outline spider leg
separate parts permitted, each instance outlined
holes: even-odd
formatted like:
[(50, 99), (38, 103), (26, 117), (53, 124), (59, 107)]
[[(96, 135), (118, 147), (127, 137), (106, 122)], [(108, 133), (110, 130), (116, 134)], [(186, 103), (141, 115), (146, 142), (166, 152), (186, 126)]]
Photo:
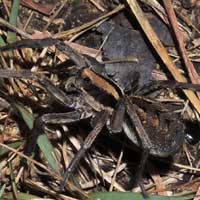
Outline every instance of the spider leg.
[(141, 147), (147, 149), (151, 149), (153, 145), (146, 131), (143, 126), (141, 121), (136, 111), (137, 107), (135, 104), (131, 103), (130, 99), (126, 96), (124, 99), (124, 102), (126, 107), (126, 111), (130, 118), (135, 128), (139, 139), (141, 143)]
[(144, 85), (138, 92), (137, 90), (137, 95), (147, 95), (162, 89), (166, 89), (168, 88), (173, 90), (178, 89), (186, 89), (194, 91), (200, 91), (200, 85), (198, 84), (194, 84), (186, 82), (181, 82), (165, 80), (156, 80), (158, 81), (153, 81)]
[(0, 49), (1, 52), (11, 50), (13, 50), (25, 48), (40, 48), (45, 47), (52, 46), (58, 43), (59, 40), (51, 38), (48, 38), (44, 39), (25, 39), (21, 40), (8, 44), (4, 45), (6, 46), (1, 46)]
[(25, 79), (37, 81), (43, 88), (45, 88), (48, 93), (59, 103), (63, 105), (71, 108), (75, 108), (75, 106), (74, 99), (69, 97), (65, 95), (65, 93), (53, 84), (48, 78), (43, 76), (39, 74), (34, 73), (29, 70), (16, 70), (0, 69), (0, 78), (12, 78)]
[[(138, 137), (140, 144), (142, 148), (142, 154), (141, 158), (140, 163), (138, 166), (138, 168), (134, 182), (138, 183), (140, 185), (142, 192), (143, 196), (146, 197), (147, 195), (143, 186), (141, 182), (140, 181), (145, 165), (146, 162), (149, 155), (150, 150), (152, 147), (153, 146), (151, 141), (146, 131), (143, 126), (141, 121), (136, 111), (136, 105), (133, 104), (128, 97), (124, 97), (124, 102), (126, 109), (126, 111), (130, 118), (136, 130), (136, 133)], [(129, 135), (128, 137), (131, 139)], [(125, 133), (126, 135), (126, 132)]]
[(81, 55), (72, 48), (71, 48), (69, 44), (64, 42), (61, 40), (53, 38), (46, 38), (44, 39), (25, 39), (0, 47), (0, 52), (7, 51), (11, 49), (13, 50), (17, 49), (28, 48), (40, 48), (47, 47), (55, 45), (57, 49), (70, 58), (76, 65), (79, 69), (82, 69), (88, 67), (90, 68), (98, 74), (106, 75), (105, 69), (103, 65), (96, 61), (96, 59), (86, 55)]
[(9, 44), (4, 46), (0, 47), (0, 50), (1, 52), (6, 51), (10, 49), (15, 50), (13, 49), (31, 48), (39, 48), (51, 46), (55, 45), (57, 49), (66, 55), (81, 69), (85, 67), (89, 64), (86, 59), (82, 56), (80, 55), (67, 44), (60, 40), (52, 38), (48, 38), (44, 39), (26, 39)]
[(74, 111), (66, 113), (57, 113), (45, 114), (40, 117), (36, 118), (34, 122), (33, 128), (31, 131), (30, 137), (28, 139), (27, 144), (25, 148), (25, 154), (27, 155), (31, 155), (31, 154), (34, 150), (35, 149), (38, 136), (44, 131), (44, 126), (47, 124), (64, 124), (71, 123), (82, 120), (83, 119), (89, 118), (91, 115), (91, 113), (84, 112), (83, 110), (77, 110), (75, 111)]
[(112, 114), (108, 128), (112, 133), (118, 133), (122, 131), (122, 125), (124, 120), (125, 112), (125, 106), (122, 100), (123, 99), (120, 99), (117, 104)]
[(89, 149), (100, 132), (106, 123), (107, 120), (109, 115), (107, 111), (103, 111), (98, 115), (100, 115), (98, 120), (92, 131), (89, 133), (80, 149), (77, 153), (76, 155), (71, 162), (68, 167), (64, 174), (63, 182), (61, 184), (61, 190), (64, 190), (64, 188), (70, 176), (78, 164), (80, 160), (84, 155), (88, 149)]

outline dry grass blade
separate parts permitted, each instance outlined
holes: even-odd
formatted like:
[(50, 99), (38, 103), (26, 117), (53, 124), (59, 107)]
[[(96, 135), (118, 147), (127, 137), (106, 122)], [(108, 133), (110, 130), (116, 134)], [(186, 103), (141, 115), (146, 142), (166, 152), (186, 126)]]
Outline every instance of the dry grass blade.
[(120, 5), (108, 13), (98, 18), (93, 20), (90, 22), (84, 24), (78, 27), (76, 27), (70, 30), (61, 32), (57, 34), (55, 34), (55, 38), (64, 38), (69, 36), (70, 35), (80, 32), (85, 29), (90, 28), (88, 27), (92, 28), (93, 26), (94, 25), (103, 20), (111, 16), (112, 15), (113, 15), (124, 9), (125, 7), (124, 5)]
[(54, 13), (50, 18), (48, 22), (44, 28), (42, 32), (45, 32), (49, 26), (53, 21), (59, 13), (63, 7), (64, 7), (67, 2), (67, 0), (64, 0), (56, 12), (54, 12)]
[[(182, 111), (185, 101), (190, 102), (200, 114), (200, 102), (195, 93), (200, 86), (192, 84), (192, 92), (186, 77), (174, 63), (179, 62), (179, 57), (173, 47), (173, 41), (169, 46), (163, 37), (164, 33), (171, 38), (170, 33), (161, 26), (168, 28), (169, 22), (163, 4), (157, 0), (128, 0), (122, 4), (117, 1), (84, 1), (51, 0), (55, 5), (60, 4), (54, 10), (53, 15), (45, 15), (41, 12), (36, 12), (28, 6), (20, 6), (20, 11), (16, 18), (20, 26), (13, 25), (7, 21), (9, 14), (0, 18), (0, 46), (7, 46), (4, 41), (7, 37), (8, 31), (16, 33), (20, 41), (14, 44), (14, 49), (12, 59), (9, 53), (3, 52), (6, 47), (1, 47), (0, 92), (1, 98), (8, 102), (9, 106), (0, 106), (0, 177), (4, 177), (0, 183), (0, 199), (35, 199), (39, 198), (64, 199), (94, 199), (115, 200), (144, 199), (142, 194), (138, 193), (148, 194), (149, 199), (168, 200), (175, 200), (192, 199), (198, 192), (199, 185), (195, 187), (194, 183), (199, 183), (197, 159), (199, 154), (193, 150), (198, 146), (187, 145), (189, 155), (187, 160), (183, 146), (186, 122), (182, 120), (182, 116), (190, 110), (198, 116), (197, 112), (186, 105)], [(61, 187), (65, 169), (73, 171), (63, 191)], [(152, 71), (155, 66), (159, 72), (153, 73), (167, 79), (171, 84), (160, 82), (152, 77)], [(198, 49), (193, 47), (187, 51), (190, 59), (200, 59), (197, 55)], [(41, 134), (37, 140), (37, 148), (31, 148), (35, 137), (29, 137), (32, 133), (37, 136), (37, 132)], [(191, 29), (181, 20), (179, 26), (189, 35)], [(164, 63), (169, 71), (166, 75), (160, 74), (159, 67)], [(106, 111), (109, 116), (102, 116), (100, 129), (96, 124), (100, 117), (99, 112)], [(175, 91), (181, 87), (187, 97), (181, 99)], [(11, 2), (4, 0), (9, 13), (14, 1)], [(26, 151), (26, 145), (34, 152), (34, 160)], [(133, 25), (130, 11), (129, 4), (136, 18)], [(84, 150), (77, 154), (83, 146), (86, 150), (91, 146), (90, 150), (82, 157)], [(149, 154), (149, 158), (145, 166), (147, 154), (146, 150), (156, 150)], [(180, 10), (184, 8), (174, 0), (174, 5)], [(48, 5), (49, 0), (44, 0), (37, 5)], [(170, 81), (167, 77), (171, 73), (174, 77), (175, 81)], [(162, 24), (157, 26), (150, 20), (157, 20)], [(1, 13), (6, 13), (6, 8), (0, 6)], [(147, 37), (138, 30), (139, 24)], [(148, 98), (152, 91), (159, 94)], [(71, 167), (75, 159), (81, 162)], [(88, 132), (93, 134), (88, 140)], [(150, 26), (155, 27), (156, 35)], [(162, 59), (155, 57), (156, 52)], [(101, 128), (101, 134), (95, 139)], [(163, 47), (160, 40), (167, 46)], [(52, 45), (47, 49), (42, 47)], [(173, 63), (169, 56), (175, 59)], [(30, 5), (33, 1), (26, 1)], [(27, 168), (22, 165), (27, 163)], [(157, 50), (152, 52), (153, 47)], [(158, 84), (156, 88), (154, 81)], [(20, 49), (25, 47), (29, 49)], [(13, 138), (13, 129), (15, 134)], [(96, 191), (105, 191), (100, 193)]]
[(2, 18), (0, 16), (0, 23), (1, 25), (6, 27), (11, 30), (14, 31), (20, 35), (26, 38), (27, 38), (31, 39), (32, 37), (30, 34), (26, 33), (22, 30), (14, 26), (13, 25)]
[[(168, 54), (166, 50), (156, 34), (150, 25), (147, 19), (143, 13), (136, 0), (127, 0), (128, 3), (132, 11), (139, 23), (150, 42), (166, 66), (173, 76), (176, 81), (181, 82), (187, 82), (187, 80), (181, 73), (171, 59)], [(183, 91), (198, 113), (200, 113), (200, 101), (193, 91), (185, 90), (183, 90)]]
[(116, 168), (114, 172), (114, 174), (112, 178), (111, 183), (109, 190), (110, 192), (113, 191), (114, 185), (115, 180), (117, 175), (120, 164), (124, 153), (123, 150), (121, 150), (120, 155), (117, 162)]
[(54, 4), (47, 3), (49, 4), (47, 4), (37, 3), (32, 0), (22, 0), (21, 3), (21, 4), (25, 6), (33, 9), (46, 15), (51, 15), (54, 10), (56, 5)]
[(192, 63), (189, 59), (187, 55), (186, 48), (185, 50), (185, 45), (182, 34), (179, 29), (175, 14), (172, 6), (171, 1), (165, 0), (164, 3), (166, 10), (166, 11), (168, 14), (169, 19), (174, 32), (175, 33), (177, 42), (178, 42), (179, 50), (183, 59), (185, 65), (188, 71), (189, 76), (192, 83), (196, 84), (200, 84), (200, 80), (199, 76), (196, 71), (193, 64)]
[[(24, 158), (40, 167), (45, 170), (45, 171), (49, 173), (49, 175), (56, 179), (61, 181), (64, 178), (62, 177), (57, 174), (53, 172), (45, 166), (42, 164), (31, 158), (16, 150), (12, 148), (7, 145), (0, 143), (0, 146), (3, 148), (8, 149), (8, 150), (13, 152), (20, 156), (20, 157)], [(69, 188), (73, 191), (76, 191), (82, 195), (87, 198), (90, 198), (90, 196), (80, 189), (74, 185), (69, 182), (68, 183)]]
[[(14, 149), (16, 149), (20, 147), (23, 143), (24, 142), (18, 141), (16, 142), (14, 142), (7, 145), (8, 146)], [(4, 149), (0, 148), (0, 158), (6, 155), (9, 151), (8, 149)]]

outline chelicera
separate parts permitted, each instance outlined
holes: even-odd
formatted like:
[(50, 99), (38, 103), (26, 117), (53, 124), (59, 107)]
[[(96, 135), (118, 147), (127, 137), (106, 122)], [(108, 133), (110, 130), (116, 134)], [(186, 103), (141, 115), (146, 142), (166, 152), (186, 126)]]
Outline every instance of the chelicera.
[[(76, 75), (70, 77), (66, 85), (66, 92), (57, 87), (46, 77), (39, 74), (33, 73), (28, 70), (14, 70), (0, 69), (0, 78), (16, 78), (34, 80), (38, 82), (57, 102), (67, 107), (72, 109), (72, 111), (65, 113), (47, 113), (37, 118), (34, 123), (30, 140), (36, 142), (38, 134), (42, 132), (46, 124), (57, 124), (70, 123), (89, 118), (92, 119), (93, 130), (89, 133), (77, 154), (69, 165), (65, 173), (62, 188), (63, 189), (69, 177), (87, 150), (92, 144), (99, 133), (106, 124), (111, 133), (124, 132), (133, 144), (142, 149), (145, 153), (158, 157), (165, 157), (175, 154), (180, 148), (184, 139), (184, 125), (177, 117), (177, 116), (166, 107), (161, 104), (149, 99), (146, 99), (141, 96), (129, 96), (122, 91), (117, 84), (100, 72), (99, 68), (91, 65), (91, 63), (87, 56), (81, 56), (74, 51), (71, 47), (56, 39), (45, 39), (43, 40), (25, 40), (0, 48), (1, 52), (11, 48), (16, 49), (26, 47), (35, 48), (54, 45), (61, 51), (69, 56), (72, 61), (76, 64), (78, 70)], [(116, 102), (111, 106), (99, 101), (97, 97), (92, 93), (98, 89), (99, 95), (104, 95)], [(33, 145), (29, 145), (26, 151), (28, 155), (34, 148), (35, 144)], [(73, 88), (77, 94), (75, 95), (67, 92)]]

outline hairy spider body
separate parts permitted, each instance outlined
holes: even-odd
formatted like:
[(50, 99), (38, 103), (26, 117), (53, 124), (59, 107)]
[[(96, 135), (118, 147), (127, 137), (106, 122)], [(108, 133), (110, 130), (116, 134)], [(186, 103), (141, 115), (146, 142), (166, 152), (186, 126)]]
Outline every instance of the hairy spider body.
[[(180, 148), (184, 139), (184, 127), (181, 121), (170, 110), (159, 104), (160, 106), (154, 106), (153, 101), (147, 101), (144, 99), (136, 96), (132, 97), (127, 96), (114, 82), (106, 77), (91, 70), (97, 67), (89, 66), (92, 62), (89, 62), (87, 57), (80, 56), (72, 49), (67, 45), (57, 40), (51, 39), (45, 40), (26, 40), (0, 48), (1, 52), (2, 51), (12, 48), (30, 47), (33, 43), (35, 47), (54, 45), (61, 51), (69, 56), (75, 63), (80, 71), (68, 84), (73, 86), (78, 95), (72, 95), (61, 90), (52, 83), (48, 78), (31, 72), (27, 70), (22, 70), (18, 71), (14, 70), (0, 69), (0, 78), (14, 78), (29, 79), (37, 81), (56, 101), (65, 106), (74, 110), (67, 113), (51, 113), (42, 115), (35, 120), (34, 125), (30, 139), (31, 142), (36, 141), (38, 134), (42, 132), (44, 125), (50, 123), (55, 124), (76, 122), (82, 119), (91, 118), (96, 118), (92, 130), (85, 140), (81, 148), (68, 167), (64, 177), (64, 183), (62, 186), (62, 190), (66, 182), (79, 161), (86, 151), (92, 144), (98, 134), (106, 124), (111, 132), (114, 133), (123, 131), (134, 144), (142, 149), (148, 150), (151, 155), (161, 157), (169, 156), (177, 152)], [(91, 94), (90, 90), (93, 86), (99, 89), (100, 97), (103, 93), (115, 101), (113, 106), (107, 105), (97, 100), (97, 96)], [(27, 151), (28, 155), (34, 149), (32, 145), (29, 145)], [(144, 103), (143, 107), (136, 102), (140, 99), (140, 104)], [(151, 107), (153, 111), (148, 111), (148, 107)], [(71, 86), (67, 86), (68, 90)]]

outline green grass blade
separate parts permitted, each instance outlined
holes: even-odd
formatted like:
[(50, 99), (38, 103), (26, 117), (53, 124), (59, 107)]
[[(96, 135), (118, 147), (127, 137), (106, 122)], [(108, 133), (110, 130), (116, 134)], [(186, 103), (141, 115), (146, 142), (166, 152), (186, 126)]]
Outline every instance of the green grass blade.
[(15, 181), (15, 177), (13, 171), (12, 163), (10, 162), (9, 162), (10, 176), (12, 188), (12, 192), (14, 196), (15, 193), (17, 196), (17, 186)]
[(59, 168), (57, 162), (57, 161), (53, 147), (48, 138), (46, 135), (47, 134), (41, 134), (38, 138), (37, 143), (41, 151), (42, 151), (51, 167), (58, 173), (59, 173)]
[(29, 128), (31, 130), (33, 127), (34, 118), (30, 112), (23, 106), (24, 105), (18, 102), (12, 104), (17, 108), (26, 124)]
[(5, 183), (3, 186), (0, 186), (0, 200), (3, 195), (6, 185)]
[[(17, 19), (19, 11), (20, 0), (14, 0), (13, 3), (12, 7), (9, 21), (11, 25), (12, 24), (14, 26), (18, 25), (17, 24)], [(17, 40), (17, 36), (15, 32), (9, 31), (8, 30), (7, 41), (7, 42), (11, 43), (16, 41)]]
[(2, 37), (0, 35), (0, 46), (5, 46), (6, 44)]
[[(55, 172), (59, 172), (59, 167), (57, 163), (56, 156), (55, 158), (55, 153), (52, 145), (48, 138), (45, 134), (42, 134), (38, 137), (37, 142), (37, 143), (40, 149), (44, 155), (50, 166)], [(21, 115), (23, 119), (29, 128), (31, 130), (33, 127), (34, 118), (30, 112), (28, 112), (28, 111), (21, 103), (17, 102), (17, 104), (15, 101), (14, 106), (17, 108)]]
[[(99, 192), (95, 193), (92, 193), (90, 194), (93, 200), (123, 200), (121, 199), (130, 200), (144, 200), (142, 194), (129, 192)], [(195, 195), (193, 194), (189, 194), (191, 195), (187, 195), (176, 197), (177, 196), (171, 197), (155, 195), (149, 195), (147, 199), (148, 200), (188, 200), (193, 199)]]
[[(17, 196), (18, 200), (32, 200), (41, 199), (38, 197), (30, 194), (22, 193), (17, 193)], [(7, 193), (4, 195), (3, 196), (1, 199), (2, 200), (13, 200), (14, 198), (12, 193), (10, 192), (8, 193)]]
[[(12, 148), (16, 149), (21, 145), (24, 143), (21, 141), (16, 141), (18, 142), (14, 142), (6, 145)], [(10, 150), (4, 148), (0, 148), (0, 157), (5, 156)]]

